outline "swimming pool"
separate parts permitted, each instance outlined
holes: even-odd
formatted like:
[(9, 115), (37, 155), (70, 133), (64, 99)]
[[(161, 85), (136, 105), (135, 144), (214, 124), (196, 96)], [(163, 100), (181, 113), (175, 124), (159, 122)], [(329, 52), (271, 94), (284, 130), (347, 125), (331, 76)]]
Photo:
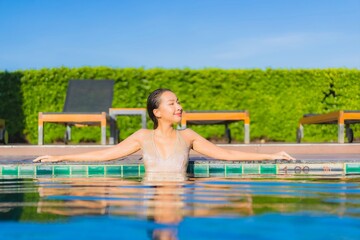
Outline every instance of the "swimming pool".
[(153, 239), (277, 239), (281, 238), (302, 239), (357, 239), (360, 234), (360, 178), (356, 176), (331, 176), (318, 178), (263, 176), (257, 177), (245, 175), (229, 177), (195, 177), (191, 174), (187, 180), (165, 181), (144, 181), (144, 178), (137, 176), (70, 176), (13, 177), (3, 175), (0, 179), (0, 227), (1, 239)]

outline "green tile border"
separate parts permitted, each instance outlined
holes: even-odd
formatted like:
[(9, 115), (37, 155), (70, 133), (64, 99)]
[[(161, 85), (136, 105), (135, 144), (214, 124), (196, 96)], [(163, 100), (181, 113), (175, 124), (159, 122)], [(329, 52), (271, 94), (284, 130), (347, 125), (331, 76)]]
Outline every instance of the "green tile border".
[(243, 174), (260, 174), (260, 164), (243, 164)]
[(15, 165), (10, 165), (8, 166), (3, 166), (2, 169), (2, 175), (8, 175), (15, 176), (19, 174), (18, 171), (19, 171), (19, 167)]
[(45, 165), (38, 165), (40, 166), (36, 166), (36, 176), (52, 175), (53, 175), (53, 166)]
[(278, 173), (277, 169), (277, 165), (275, 164), (261, 164), (260, 167), (260, 174), (276, 174)]
[(35, 176), (36, 174), (36, 167), (34, 166), (24, 165), (26, 166), (19, 166), (19, 175), (22, 176)]
[(70, 176), (71, 174), (71, 166), (54, 166), (53, 169), (53, 175), (57, 176), (58, 175), (65, 175)]
[[(277, 163), (273, 164), (232, 162), (232, 163), (221, 162), (217, 163), (211, 162), (190, 162), (187, 171), (195, 177), (232, 177), (246, 175), (292, 175), (296, 176), (301, 175), (353, 175), (360, 174), (360, 163), (355, 162), (319, 163)], [(0, 165), (0, 176), (7, 177), (36, 177), (51, 176), (56, 177), (87, 176), (85, 177), (98, 176), (141, 177), (145, 174), (145, 168), (143, 164), (89, 165), (76, 165), (56, 164), (52, 165), (42, 164), (21, 164), (17, 165), (9, 164)]]
[(360, 174), (360, 163), (346, 163), (345, 166), (345, 173), (348, 174)]
[(193, 172), (190, 172), (196, 177), (209, 177), (210, 173), (209, 175), (209, 164), (193, 164)]
[(225, 164), (209, 164), (209, 175), (211, 176), (215, 176), (222, 177), (226, 175), (226, 173)]
[(140, 166), (140, 169), (139, 170), (141, 175), (143, 175), (145, 172), (145, 167), (142, 163)]
[(88, 166), (80, 165), (72, 165), (71, 168), (71, 175), (74, 176), (87, 176), (88, 174)]
[(129, 177), (140, 176), (140, 169), (139, 165), (123, 165), (122, 168), (122, 176), (125, 177)]
[(122, 175), (122, 166), (118, 165), (116, 166), (113, 165), (109, 166), (105, 166), (105, 169), (106, 175)]
[(88, 166), (88, 175), (90, 176), (105, 175), (105, 166), (103, 165), (90, 165), (92, 166)]
[(225, 175), (228, 176), (239, 176), (243, 174), (243, 164), (226, 164), (225, 167)]
[(26, 176), (38, 177), (47, 176), (88, 176), (102, 176), (139, 177), (144, 175), (145, 169), (143, 164), (135, 164), (113, 165), (34, 165), (26, 164), (16, 165), (8, 164), (6, 165), (0, 165), (0, 176), (19, 176), (17, 177)]

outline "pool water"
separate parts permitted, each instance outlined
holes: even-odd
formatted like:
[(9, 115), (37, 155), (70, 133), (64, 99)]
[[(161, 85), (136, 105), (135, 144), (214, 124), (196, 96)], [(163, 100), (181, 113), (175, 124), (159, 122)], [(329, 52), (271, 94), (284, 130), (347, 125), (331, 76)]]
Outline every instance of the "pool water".
[(360, 178), (296, 179), (292, 178), (282, 179), (276, 178), (260, 179), (243, 177), (236, 178), (195, 178), (191, 177), (186, 180), (145, 181), (141, 178), (101, 177), (59, 178), (54, 177), (30, 178), (0, 178), (0, 239), (141, 239), (293, 239), (360, 239)]

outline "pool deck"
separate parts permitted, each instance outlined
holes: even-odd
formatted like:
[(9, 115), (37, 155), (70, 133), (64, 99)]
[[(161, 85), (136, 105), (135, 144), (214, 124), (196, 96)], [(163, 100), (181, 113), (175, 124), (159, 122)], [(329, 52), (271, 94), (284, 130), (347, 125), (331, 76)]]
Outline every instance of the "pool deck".
[[(273, 153), (281, 151), (285, 151), (296, 158), (298, 160), (302, 160), (308, 162), (314, 162), (335, 161), (340, 162), (345, 161), (360, 162), (360, 143), (343, 144), (331, 143), (315, 143), (287, 144), (278, 143), (274, 144), (217, 144), (222, 147), (246, 152), (267, 153)], [(41, 155), (56, 155), (80, 153), (104, 149), (112, 147), (112, 145), (41, 145), (20, 145), (0, 145), (0, 162), (3, 164), (16, 162), (18, 163), (23, 161), (29, 163), (29, 160)], [(195, 159), (210, 160), (210, 158), (192, 151), (190, 153), (190, 160)], [(137, 161), (142, 156), (140, 151), (124, 159), (127, 162)]]

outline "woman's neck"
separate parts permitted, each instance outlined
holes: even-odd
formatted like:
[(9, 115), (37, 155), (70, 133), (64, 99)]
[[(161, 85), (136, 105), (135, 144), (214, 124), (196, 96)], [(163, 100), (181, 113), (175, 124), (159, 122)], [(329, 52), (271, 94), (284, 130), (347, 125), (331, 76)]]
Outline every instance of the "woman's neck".
[(159, 125), (154, 131), (156, 135), (165, 137), (169, 137), (173, 136), (175, 130), (172, 125), (167, 125), (159, 124)]

